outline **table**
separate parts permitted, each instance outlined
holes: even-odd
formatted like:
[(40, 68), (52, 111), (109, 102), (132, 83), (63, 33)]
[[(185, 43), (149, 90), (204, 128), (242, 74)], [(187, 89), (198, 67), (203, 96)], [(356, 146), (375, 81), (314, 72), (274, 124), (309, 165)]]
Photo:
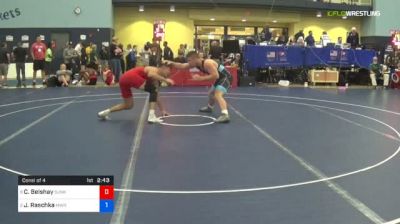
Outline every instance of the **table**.
[(353, 66), (363, 68), (368, 68), (373, 58), (376, 54), (376, 52), (372, 50), (365, 50), (343, 49), (328, 47), (322, 48), (291, 46), (270, 46), (244, 45), (244, 61), (246, 69), (250, 70), (269, 67), (274, 68), (295, 68), (304, 67), (306, 68), (320, 66), (345, 67), (349, 67)]

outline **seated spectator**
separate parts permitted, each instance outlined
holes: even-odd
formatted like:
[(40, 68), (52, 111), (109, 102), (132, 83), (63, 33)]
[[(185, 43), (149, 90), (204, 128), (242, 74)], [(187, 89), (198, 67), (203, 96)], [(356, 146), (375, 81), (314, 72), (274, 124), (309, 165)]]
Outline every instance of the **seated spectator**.
[(58, 80), (64, 87), (68, 87), (70, 79), (71, 79), (72, 72), (69, 70), (67, 70), (67, 66), (65, 64), (61, 64), (60, 67), (60, 68), (56, 73)]
[(379, 78), (383, 76), (383, 81), (384, 81), (383, 85), (386, 89), (388, 87), (389, 81), (389, 70), (387, 66), (385, 65), (382, 66), (382, 65), (378, 63), (378, 58), (374, 56), (372, 64), (370, 66), (370, 76), (372, 85), (376, 90), (377, 84), (377, 78)]
[(96, 69), (95, 69), (91, 67), (87, 67), (86, 69), (79, 72), (79, 84), (92, 85), (96, 85), (97, 81), (97, 73)]
[(395, 70), (396, 72), (400, 72), (400, 61), (397, 65), (396, 69)]
[(105, 66), (102, 72), (102, 76), (104, 81), (106, 85), (110, 86), (114, 84), (114, 81), (115, 77), (110, 68), (108, 67), (110, 66)]

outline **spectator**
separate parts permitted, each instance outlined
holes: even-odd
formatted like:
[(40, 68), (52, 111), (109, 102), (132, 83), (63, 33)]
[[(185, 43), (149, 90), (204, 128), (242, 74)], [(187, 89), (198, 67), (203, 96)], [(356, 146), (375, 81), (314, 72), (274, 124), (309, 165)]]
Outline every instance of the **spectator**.
[(81, 81), (78, 83), (82, 84), (82, 83), (86, 85), (96, 85), (97, 81), (97, 72), (95, 68), (92, 66), (95, 64), (91, 63), (93, 64), (88, 65), (86, 69), (85, 70), (81, 70), (79, 74), (80, 74), (79, 80)]
[(351, 45), (352, 48), (355, 48), (359, 46), (359, 35), (355, 27), (352, 27), (351, 31), (348, 36), (346, 42)]
[[(136, 56), (137, 52), (136, 51), (132, 46), (131, 44), (128, 44), (127, 48), (127, 52), (128, 52), (125, 58), (126, 62), (126, 70), (129, 70), (135, 67), (136, 63)], [(135, 45), (134, 47), (136, 47)]]
[(16, 64), (17, 83), (17, 87), (21, 87), (21, 73), (22, 75), (22, 84), (25, 88), (26, 86), (25, 79), (26, 81), (25, 72), (25, 64), (28, 57), (27, 49), (23, 48), (21, 43), (20, 41), (17, 45), (17, 46), (13, 51), (13, 58)]
[(106, 85), (110, 86), (114, 84), (114, 81), (115, 77), (111, 70), (110, 70), (109, 66), (105, 66), (102, 71), (102, 76), (104, 81)]
[(312, 31), (309, 31), (309, 35), (306, 37), (305, 41), (307, 45), (307, 46), (312, 47), (316, 46), (315, 45), (315, 39), (314, 39)]
[(174, 59), (174, 55), (172, 50), (171, 49), (168, 45), (168, 42), (166, 41), (164, 41), (163, 46), (164, 46), (163, 57), (164, 60), (168, 60), (172, 61)]
[(305, 43), (303, 37), (300, 36), (297, 40), (296, 45), (299, 46), (303, 46), (304, 48)]
[(378, 63), (378, 58), (375, 56), (371, 65), (370, 66), (370, 76), (372, 85), (376, 90), (377, 86), (377, 78), (382, 77), (383, 75), (384, 86), (386, 89), (389, 83), (389, 73), (388, 69), (386, 65), (382, 66), (382, 65)]
[(147, 42), (144, 47), (141, 53), (142, 60), (143, 64), (143, 66), (148, 66), (149, 64), (149, 63), (151, 52), (150, 47), (151, 49), (151, 43), (149, 42)]
[(162, 50), (160, 45), (157, 39), (154, 38), (151, 47), (151, 53), (149, 63), (150, 66), (159, 66), (161, 62), (162, 56)]
[(78, 55), (78, 56), (75, 60), (75, 65), (81, 69), (82, 69), (82, 63), (84, 68), (86, 64), (85, 52), (84, 51), (85, 47), (83, 42), (78, 42), (74, 48)]
[(267, 26), (265, 26), (260, 34), (261, 35), (260, 39), (262, 42), (267, 41), (267, 42), (271, 41), (272, 37), (272, 33), (270, 32), (270, 28)]
[(4, 86), (8, 86), (7, 84), (8, 66), (9, 68), (10, 58), (10, 54), (7, 49), (7, 45), (5, 42), (0, 45), (0, 87)]
[(87, 47), (86, 44), (85, 43), (81, 43), (81, 50), (79, 54), (79, 52), (77, 53), (81, 56), (79, 58), (78, 56), (79, 62), (78, 62), (80, 65), (80, 71), (86, 69), (86, 65), (88, 65), (88, 55), (86, 50), (87, 48), (88, 46), (91, 50), (90, 46), (88, 45)]
[(135, 68), (137, 63), (137, 56), (138, 54), (137, 45), (133, 45), (131, 54), (133, 58), (131, 59), (133, 60), (132, 63), (132, 68)]
[(180, 46), (178, 50), (178, 56), (181, 55), (184, 57), (185, 53), (185, 49), (184, 44), (180, 44)]
[(277, 41), (276, 44), (279, 45), (284, 45), (288, 42), (285, 40), (285, 36), (281, 35), (282, 36), (279, 36)]
[(47, 48), (45, 58), (45, 62), (44, 69), (45, 73), (45, 77), (46, 81), (49, 75), (50, 75), (52, 71), (51, 70), (52, 66), (53, 54), (51, 47), (52, 47), (52, 43), (50, 41), (47, 45)]
[[(59, 81), (63, 87), (68, 87), (69, 85), (70, 80), (72, 75), (72, 71), (67, 69), (67, 68), (66, 64), (62, 64), (61, 63), (60, 68), (56, 73), (57, 77)], [(74, 51), (76, 50), (71, 47)]]
[(64, 49), (63, 54), (64, 64), (66, 65), (66, 69), (72, 71), (77, 65), (76, 63), (79, 56), (77, 51), (73, 48), (72, 43), (73, 42), (68, 42), (66, 48)]
[(121, 74), (125, 73), (126, 69), (126, 67), (125, 56), (124, 58), (126, 51), (125, 51), (123, 46), (121, 43), (120, 45), (119, 43), (118, 48), (120, 48), (122, 52), (121, 52), (120, 56), (121, 70)]
[(210, 55), (210, 59), (212, 59), (218, 63), (222, 62), (221, 61), (222, 55), (222, 47), (220, 46), (218, 41), (212, 41), (211, 44), (209, 55)]
[(97, 49), (97, 45), (92, 43), (90, 43), (90, 44), (86, 49), (87, 61), (87, 65), (92, 64), (96, 64), (97, 66), (98, 62)]
[(106, 46), (102, 45), (102, 47), (99, 53), (99, 69), (101, 72), (103, 68), (107, 66), (108, 68), (109, 55), (109, 51)]
[(336, 45), (340, 47), (341, 48), (343, 48), (343, 41), (342, 37), (338, 37), (338, 39)]
[(45, 61), (46, 50), (46, 46), (43, 42), (42, 44), (42, 40), (40, 36), (39, 35), (36, 39), (36, 42), (32, 44), (31, 49), (31, 55), (33, 59), (33, 80), (32, 85), (35, 86), (36, 86), (36, 81), (37, 71), (40, 70), (41, 70), (41, 72), (42, 84), (45, 85), (44, 67)]
[(294, 41), (296, 44), (300, 36), (301, 37), (302, 37), (304, 41), (305, 36), (303, 30), (299, 30), (299, 32), (295, 34), (294, 39)]
[(112, 43), (110, 49), (111, 68), (112, 71), (115, 75), (115, 80), (117, 84), (119, 82), (119, 78), (121, 74), (122, 69), (121, 66), (121, 62), (122, 50), (119, 46), (118, 48), (118, 39), (117, 37), (113, 37), (112, 39)]
[(325, 47), (330, 43), (331, 43), (331, 41), (326, 31), (323, 31), (323, 32), (320, 38), (322, 46)]

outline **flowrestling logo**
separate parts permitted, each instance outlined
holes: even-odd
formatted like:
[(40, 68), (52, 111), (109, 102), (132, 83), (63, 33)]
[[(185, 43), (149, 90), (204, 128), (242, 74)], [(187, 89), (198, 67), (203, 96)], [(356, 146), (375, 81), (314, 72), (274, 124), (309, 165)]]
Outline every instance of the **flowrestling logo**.
[(381, 15), (380, 11), (327, 11), (327, 16), (332, 17), (377, 17)]

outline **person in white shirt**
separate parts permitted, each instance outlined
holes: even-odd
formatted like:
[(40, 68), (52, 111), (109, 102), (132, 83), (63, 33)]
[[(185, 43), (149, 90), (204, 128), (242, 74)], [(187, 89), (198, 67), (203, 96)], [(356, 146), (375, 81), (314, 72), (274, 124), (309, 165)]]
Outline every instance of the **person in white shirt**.
[(323, 32), (320, 39), (321, 41), (322, 46), (325, 47), (326, 47), (328, 43), (331, 43), (330, 37), (328, 35), (326, 31), (323, 31)]

